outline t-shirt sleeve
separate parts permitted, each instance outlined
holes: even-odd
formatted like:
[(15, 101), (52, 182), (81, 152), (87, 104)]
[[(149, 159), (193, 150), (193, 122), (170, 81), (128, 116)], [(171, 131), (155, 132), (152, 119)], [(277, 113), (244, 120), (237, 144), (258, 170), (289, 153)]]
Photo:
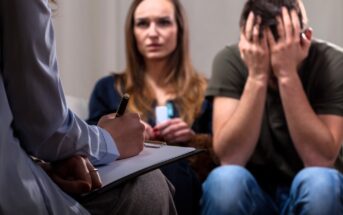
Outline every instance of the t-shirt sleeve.
[(318, 74), (313, 86), (316, 88), (315, 93), (313, 101), (311, 102), (314, 110), (317, 114), (330, 114), (343, 116), (343, 49), (329, 45), (322, 49), (318, 53), (320, 57), (317, 62), (320, 66), (317, 72)]
[(244, 85), (247, 78), (247, 71), (246, 67), (244, 63), (240, 58), (239, 51), (237, 45), (235, 45), (226, 47), (217, 54), (214, 59), (212, 67), (212, 74), (206, 94), (206, 97), (211, 100), (215, 97), (227, 97), (239, 99), (243, 91)]

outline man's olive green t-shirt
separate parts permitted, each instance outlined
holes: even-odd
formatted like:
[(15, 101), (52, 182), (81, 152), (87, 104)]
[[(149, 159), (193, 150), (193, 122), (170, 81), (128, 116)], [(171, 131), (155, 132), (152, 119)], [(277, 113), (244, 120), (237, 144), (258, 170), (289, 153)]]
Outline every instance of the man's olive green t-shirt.
[[(263, 119), (260, 136), (255, 150), (246, 167), (259, 179), (263, 181), (276, 181), (276, 183), (284, 183), (289, 184), (293, 178), (304, 166), (292, 142), (287, 125), (279, 93), (277, 89), (268, 88)], [(329, 114), (343, 116), (343, 49), (328, 43), (316, 40), (312, 42), (308, 55), (299, 71), (299, 76), (310, 104), (316, 114)], [(234, 98), (239, 100), (244, 88), (248, 74), (247, 68), (241, 58), (237, 44), (226, 47), (218, 53), (214, 60), (213, 67), (213, 71), (207, 92), (207, 98), (220, 97), (227, 97)], [(336, 168), (343, 172), (343, 153), (342, 149), (336, 163)]]

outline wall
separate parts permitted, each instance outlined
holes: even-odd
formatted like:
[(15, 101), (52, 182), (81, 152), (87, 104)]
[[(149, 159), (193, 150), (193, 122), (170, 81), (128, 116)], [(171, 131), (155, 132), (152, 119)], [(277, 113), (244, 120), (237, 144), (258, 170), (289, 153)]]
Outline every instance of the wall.
[[(123, 33), (125, 15), (131, 1), (127, 0), (59, 0), (59, 7), (54, 19), (57, 41), (57, 46), (62, 83), (66, 94), (88, 99), (96, 80), (113, 71), (121, 71), (125, 66), (124, 47), (124, 31)], [(244, 1), (240, 0), (215, 0), (211, 1), (205, 0), (181, 0), (187, 11), (190, 24), (191, 36), (191, 53), (194, 64), (198, 70), (210, 77), (212, 60), (216, 52), (227, 44), (237, 42), (239, 37), (238, 20)], [(314, 30), (314, 36), (331, 41), (343, 47), (343, 0), (304, 0), (310, 20), (310, 24)]]

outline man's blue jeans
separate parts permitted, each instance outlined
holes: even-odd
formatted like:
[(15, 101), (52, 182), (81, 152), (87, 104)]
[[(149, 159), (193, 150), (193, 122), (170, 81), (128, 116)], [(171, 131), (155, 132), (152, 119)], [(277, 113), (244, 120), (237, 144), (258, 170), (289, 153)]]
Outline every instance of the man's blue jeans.
[(219, 167), (212, 171), (206, 180), (203, 185), (203, 196), (201, 202), (202, 215), (210, 214), (217, 215), (226, 214), (239, 215), (243, 214), (256, 215), (272, 215), (276, 214), (289, 215), (303, 215), (307, 214), (314, 215), (336, 215), (343, 214), (343, 175), (334, 169), (317, 167), (306, 168), (299, 172), (294, 179), (290, 188), (282, 188), (278, 189), (276, 199), (273, 199), (260, 188), (252, 174), (244, 167), (232, 165), (228, 165)]

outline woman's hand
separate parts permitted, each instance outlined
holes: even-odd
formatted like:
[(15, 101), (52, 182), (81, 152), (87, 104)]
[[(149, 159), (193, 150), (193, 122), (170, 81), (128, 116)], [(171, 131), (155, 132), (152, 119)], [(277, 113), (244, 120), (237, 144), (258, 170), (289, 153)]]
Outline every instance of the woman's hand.
[(145, 127), (144, 136), (144, 140), (151, 140), (156, 138), (156, 136), (153, 128), (147, 123), (143, 121), (142, 122)]
[(154, 131), (156, 135), (157, 138), (162, 139), (168, 142), (169, 143), (177, 143), (186, 142), (190, 140), (195, 134), (195, 132), (190, 128), (186, 122), (185, 122), (180, 118), (174, 118), (157, 125), (154, 127)]

